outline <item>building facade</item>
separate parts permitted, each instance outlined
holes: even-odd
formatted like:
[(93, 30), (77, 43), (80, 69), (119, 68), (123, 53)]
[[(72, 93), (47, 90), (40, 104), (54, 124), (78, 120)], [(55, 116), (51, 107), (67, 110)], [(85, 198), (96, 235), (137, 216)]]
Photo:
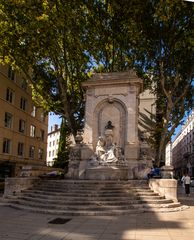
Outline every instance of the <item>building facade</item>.
[(172, 166), (172, 143), (170, 142), (168, 142), (167, 146), (166, 144), (165, 157), (165, 165), (168, 166)]
[(33, 102), (30, 87), (22, 76), (14, 72), (10, 66), (0, 66), (0, 131), (0, 177), (13, 176), (19, 176), (23, 167), (26, 166), (42, 166), (46, 165), (46, 158), (48, 123), (48, 117), (44, 113), (42, 109), (37, 107)]
[(194, 111), (193, 109), (192, 113), (187, 119), (184, 125), (183, 126), (181, 131), (176, 137), (172, 144), (172, 163), (174, 167), (175, 171), (175, 176), (180, 177), (186, 172), (189, 172), (190, 176), (194, 176)]
[(56, 124), (53, 126), (51, 126), (51, 130), (48, 134), (47, 141), (47, 158), (46, 163), (47, 161), (47, 166), (53, 166), (56, 156), (57, 158), (58, 150), (60, 135), (60, 129), (58, 125)]

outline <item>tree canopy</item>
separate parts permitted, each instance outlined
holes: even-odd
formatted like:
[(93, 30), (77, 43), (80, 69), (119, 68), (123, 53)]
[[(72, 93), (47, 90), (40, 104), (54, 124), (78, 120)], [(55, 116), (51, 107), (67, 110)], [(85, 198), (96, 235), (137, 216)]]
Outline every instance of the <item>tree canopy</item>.
[(20, 0), (7, 0), (0, 3), (0, 50), (1, 62), (10, 64), (25, 75), (32, 86), (35, 100), (48, 111), (52, 111), (64, 117), (71, 132), (75, 135), (76, 131), (83, 125), (84, 107), (83, 93), (80, 82), (86, 81), (93, 72), (100, 72), (123, 71), (133, 68), (144, 81), (145, 88), (149, 88), (156, 97), (156, 111), (155, 124), (151, 131), (152, 142), (157, 151), (157, 161), (164, 159), (164, 151), (165, 147), (186, 111), (192, 107), (193, 87), (193, 22), (194, 4), (180, 0), (147, 0), (142, 4), (141, 0), (120, 1), (114, 0), (38, 0), (34, 1)]

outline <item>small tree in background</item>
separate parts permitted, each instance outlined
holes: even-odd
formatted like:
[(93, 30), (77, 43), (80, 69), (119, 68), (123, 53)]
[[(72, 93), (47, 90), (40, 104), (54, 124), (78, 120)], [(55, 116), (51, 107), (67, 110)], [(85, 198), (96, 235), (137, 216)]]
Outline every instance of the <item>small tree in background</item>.
[(67, 172), (68, 168), (69, 153), (69, 149), (70, 139), (69, 141), (70, 132), (67, 126), (65, 119), (63, 118), (61, 123), (60, 130), (60, 135), (58, 151), (57, 157), (54, 162), (54, 167), (58, 167), (64, 169), (65, 172)]

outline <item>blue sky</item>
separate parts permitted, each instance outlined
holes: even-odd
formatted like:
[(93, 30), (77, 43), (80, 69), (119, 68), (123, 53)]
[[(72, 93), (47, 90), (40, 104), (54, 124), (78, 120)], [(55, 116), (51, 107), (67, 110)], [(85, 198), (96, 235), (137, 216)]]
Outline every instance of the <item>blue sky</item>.
[(61, 118), (59, 118), (59, 115), (56, 115), (52, 113), (49, 113), (49, 117), (48, 128), (48, 132), (52, 131), (51, 130), (51, 126), (55, 125), (53, 124), (58, 124), (60, 127), (61, 122)]

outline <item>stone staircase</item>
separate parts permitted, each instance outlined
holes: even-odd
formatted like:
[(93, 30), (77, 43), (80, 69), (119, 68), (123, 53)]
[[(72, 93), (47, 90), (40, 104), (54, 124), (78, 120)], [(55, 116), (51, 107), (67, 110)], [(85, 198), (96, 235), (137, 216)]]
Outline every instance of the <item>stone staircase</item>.
[(6, 199), (9, 206), (20, 209), (24, 209), (29, 211), (53, 214), (68, 215), (68, 216), (85, 215), (125, 215), (130, 213), (158, 211), (176, 211), (181, 206), (180, 203), (175, 203), (171, 200), (166, 199), (149, 189), (147, 182), (142, 180), (118, 181), (106, 181), (84, 180), (41, 180), (39, 184), (36, 185), (32, 188), (27, 190), (23, 190), (20, 195), (15, 196), (12, 198)]

